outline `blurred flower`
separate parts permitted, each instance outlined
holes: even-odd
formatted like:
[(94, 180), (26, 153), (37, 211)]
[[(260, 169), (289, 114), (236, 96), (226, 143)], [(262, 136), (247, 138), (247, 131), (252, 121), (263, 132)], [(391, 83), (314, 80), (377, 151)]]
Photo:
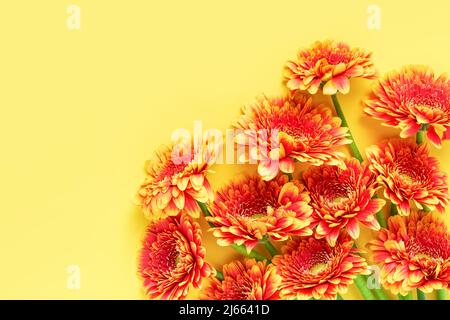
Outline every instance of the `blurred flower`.
[(323, 93), (327, 95), (332, 95), (337, 93), (338, 91), (344, 94), (348, 93), (350, 89), (349, 79), (359, 77), (369, 79), (374, 79), (376, 72), (371, 57), (371, 53), (365, 51), (359, 48), (350, 48), (346, 43), (327, 40), (315, 42), (310, 48), (302, 50), (298, 53), (297, 61), (289, 61), (287, 64), (287, 87), (291, 90), (306, 90), (312, 94), (316, 94), (318, 90), (323, 84)]
[(375, 262), (383, 264), (381, 272), (381, 283), (395, 294), (405, 295), (410, 291), (417, 288), (424, 292), (428, 293), (434, 290), (448, 287), (450, 282), (450, 235), (443, 221), (431, 213), (419, 212), (412, 212), (410, 216), (391, 216), (388, 221), (388, 229), (383, 229), (377, 234), (378, 239), (370, 242), (369, 246), (373, 252)]
[(143, 248), (140, 254), (139, 274), (142, 276), (146, 293), (150, 299), (160, 297), (163, 299), (181, 299), (185, 298), (189, 290), (190, 284), (199, 289), (202, 279), (216, 273), (205, 261), (205, 250), (202, 244), (202, 233), (199, 224), (192, 221), (189, 217), (182, 214), (180, 217), (168, 217), (149, 225), (143, 244)]
[(338, 239), (336, 244), (333, 248), (323, 239), (316, 239), (313, 237), (296, 239), (289, 242), (283, 249), (283, 255), (278, 255), (273, 258), (273, 264), (275, 265), (277, 272), (281, 277), (280, 294), (282, 298), (291, 299), (306, 299), (313, 298), (318, 299), (322, 298), (331, 299), (335, 299), (338, 293), (346, 293), (348, 285), (352, 284), (355, 277), (360, 274), (369, 274), (368, 268), (364, 258), (358, 255), (357, 249), (352, 248), (353, 242), (347, 234), (343, 234)]
[(401, 130), (400, 136), (404, 138), (414, 135), (421, 129), (422, 125), (429, 125), (427, 133), (428, 138), (436, 147), (440, 147), (442, 139), (450, 139), (450, 81), (444, 74), (436, 78), (433, 72), (430, 68), (423, 66), (408, 66), (398, 71), (394, 71), (386, 75), (384, 79), (378, 81), (371, 94), (365, 102), (365, 113), (379, 120), (383, 120), (383, 125), (400, 128)]
[(243, 114), (233, 125), (243, 131), (236, 135), (237, 148), (246, 149), (240, 161), (258, 161), (258, 173), (266, 180), (273, 179), (280, 170), (285, 173), (292, 173), (294, 169), (294, 159), (299, 161), (318, 166), (324, 164), (343, 166), (343, 154), (335, 150), (338, 146), (348, 144), (352, 141), (348, 139), (348, 128), (340, 126), (342, 121), (337, 117), (333, 117), (331, 109), (323, 105), (315, 105), (309, 96), (297, 94), (292, 96), (278, 99), (270, 99), (266, 97), (261, 97), (256, 104), (250, 105), (243, 109)]
[(331, 246), (334, 246), (341, 230), (345, 227), (352, 239), (358, 239), (360, 230), (358, 223), (359, 222), (374, 230), (379, 230), (380, 226), (376, 219), (375, 215), (384, 206), (385, 201), (381, 199), (372, 199), (377, 189), (376, 177), (368, 168), (365, 164), (361, 164), (353, 158), (345, 161), (347, 169), (343, 169), (333, 166), (310, 167), (303, 175), (303, 179), (306, 187), (310, 194), (311, 200), (310, 204), (313, 208), (314, 212), (314, 224), (317, 224), (316, 234), (316, 238), (325, 238)]
[(196, 201), (207, 202), (213, 199), (213, 192), (206, 176), (215, 159), (215, 145), (206, 140), (200, 149), (199, 147), (196, 151), (190, 143), (181, 143), (170, 148), (165, 146), (161, 147), (152, 161), (147, 161), (145, 166), (147, 175), (138, 192), (136, 201), (142, 208), (146, 216), (155, 220), (169, 216), (176, 216), (182, 211), (196, 219), (199, 215), (200, 210)]
[(265, 262), (257, 262), (253, 259), (249, 259), (243, 263), (236, 261), (223, 266), (223, 275), (224, 279), (220, 280), (214, 277), (210, 278), (208, 283), (205, 287), (201, 296), (202, 299), (213, 300), (275, 300), (279, 298), (278, 288), (280, 281), (280, 277), (276, 274), (274, 266)]
[(383, 141), (378, 144), (367, 148), (366, 152), (369, 163), (369, 167), (378, 177), (378, 181), (385, 186), (384, 196), (398, 206), (399, 215), (408, 215), (411, 209), (412, 202), (421, 210), (426, 206), (429, 210), (437, 209), (442, 213), (449, 200), (448, 188), (446, 182), (447, 177), (445, 173), (440, 171), (438, 167), (438, 160), (430, 156), (426, 144), (417, 145), (414, 141), (407, 139), (402, 139), (398, 138)]
[(234, 180), (217, 192), (215, 200), (210, 207), (212, 216), (206, 218), (215, 225), (213, 235), (218, 238), (217, 243), (222, 246), (227, 246), (231, 244), (245, 245), (249, 252), (267, 235), (271, 236), (273, 240), (279, 241), (286, 240), (289, 235), (310, 235), (313, 231), (309, 228), (312, 209), (308, 204), (310, 200), (309, 196), (304, 190), (304, 186), (297, 181), (290, 183), (284, 174), (271, 181), (264, 181), (258, 175), (253, 176), (246, 176)]

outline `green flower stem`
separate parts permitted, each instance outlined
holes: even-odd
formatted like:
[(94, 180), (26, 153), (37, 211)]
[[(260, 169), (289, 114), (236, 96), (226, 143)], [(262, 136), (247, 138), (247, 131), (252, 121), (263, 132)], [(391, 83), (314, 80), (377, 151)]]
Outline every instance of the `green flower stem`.
[(261, 242), (272, 257), (278, 254), (278, 252), (277, 250), (270, 241), (271, 240), (267, 237), (262, 240), (261, 241)]
[(351, 132), (341, 107), (336, 94), (335, 94), (331, 96), (337, 114), (341, 120), (342, 124), (341, 125), (346, 127), (350, 130), (348, 130), (349, 137), (352, 141), (351, 145), (350, 143), (350, 148), (354, 157), (360, 162), (364, 161), (359, 150), (354, 140), (354, 138)]
[[(201, 210), (205, 217), (207, 217), (211, 216), (211, 214), (208, 209), (206, 204), (201, 202), (197, 201), (197, 203), (199, 206)], [(212, 227), (215, 227), (214, 224), (210, 223), (208, 224)]]
[(293, 180), (293, 174), (291, 173), (285, 173), (287, 176), (290, 182), (291, 181)]
[(390, 299), (382, 288), (377, 288), (379, 289), (373, 289), (373, 291), (375, 295), (378, 300), (390, 300)]
[(409, 292), (408, 294), (404, 296), (400, 294), (398, 294), (399, 299), (402, 300), (411, 300), (413, 299), (412, 294), (412, 292)]
[(416, 142), (417, 144), (421, 144), (423, 141), (424, 131), (420, 130), (419, 130), (416, 135)]
[(234, 244), (230, 246), (239, 253), (250, 258), (252, 258), (258, 261), (268, 260), (267, 257), (257, 251), (253, 250), (249, 252), (247, 250), (245, 246), (243, 245), (238, 245)]
[(440, 300), (447, 300), (447, 289), (441, 289), (437, 290), (437, 299)]
[(336, 300), (344, 300), (344, 298), (338, 293), (336, 297)]
[(426, 300), (426, 296), (425, 293), (418, 289), (417, 290), (417, 300)]
[(397, 205), (391, 202), (390, 212), (390, 216), (393, 216), (398, 214)]
[[(362, 291), (362, 290), (370, 292), (369, 293), (369, 297), (371, 297), (371, 300), (376, 300), (374, 299), (383, 300), (390, 300), (382, 288), (376, 289), (369, 289), (367, 285), (368, 281), (368, 276), (366, 275), (359, 275), (354, 281), (359, 290), (363, 296), (366, 300), (365, 295)], [(353, 248), (358, 249), (356, 243), (353, 243)], [(361, 256), (361, 252), (357, 254)]]
[[(259, 261), (267, 260), (267, 257), (260, 253), (254, 250), (248, 252), (245, 246), (243, 245), (238, 245), (234, 244), (230, 246), (235, 250), (241, 254), (250, 258), (253, 258)], [(211, 216), (206, 204), (198, 201), (197, 202), (205, 217)], [(210, 222), (208, 223), (210, 227), (215, 228), (215, 225)]]
[[(374, 298), (374, 300), (390, 300), (390, 299), (385, 292), (383, 288), (374, 288), (372, 289), (367, 289), (370, 291)], [(361, 277), (363, 281), (361, 285), (363, 285), (368, 283), (368, 280), (369, 276), (367, 275), (361, 275), (358, 277)], [(352, 247), (357, 248), (356, 244), (355, 243)], [(365, 285), (367, 288), (368, 288), (367, 285)], [(356, 280), (355, 283), (356, 285)]]
[(371, 290), (367, 287), (367, 284), (366, 277), (362, 276), (363, 275), (358, 275), (354, 280), (354, 282), (356, 286), (359, 290), (361, 294), (365, 300), (376, 300), (374, 295)]
[(386, 228), (387, 226), (387, 224), (384, 216), (382, 210), (381, 210), (376, 213), (377, 219), (379, 223), (382, 228)]
[(429, 125), (427, 124), (422, 124), (422, 125), (419, 131), (417, 132), (416, 137), (416, 142), (417, 144), (421, 144), (423, 142), (425, 133), (427, 132)]
[(223, 281), (224, 279), (223, 273), (219, 271), (216, 270), (216, 278), (219, 280)]

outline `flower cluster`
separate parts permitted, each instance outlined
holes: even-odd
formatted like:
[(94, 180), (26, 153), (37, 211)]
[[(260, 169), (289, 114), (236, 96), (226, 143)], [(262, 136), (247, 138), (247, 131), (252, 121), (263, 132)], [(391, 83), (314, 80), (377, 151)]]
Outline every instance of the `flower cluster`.
[[(450, 233), (441, 217), (450, 201), (446, 175), (440, 168), (438, 160), (430, 154), (429, 144), (441, 149), (445, 139), (450, 139), (450, 80), (445, 76), (435, 77), (430, 68), (421, 66), (408, 66), (378, 79), (369, 51), (351, 47), (344, 43), (327, 40), (314, 43), (311, 47), (300, 51), (296, 60), (286, 63), (286, 81), (287, 93), (277, 98), (262, 96), (242, 109), (242, 113), (232, 124), (237, 131), (234, 140), (239, 162), (256, 164), (255, 170), (233, 178), (214, 192), (209, 182), (211, 170), (218, 156), (216, 140), (193, 141), (186, 139), (169, 147), (162, 147), (146, 165), (146, 176), (137, 193), (136, 202), (150, 221), (140, 254), (138, 271), (148, 298), (183, 299), (189, 296), (191, 287), (200, 288), (200, 299), (223, 300), (321, 299), (338, 299), (354, 284), (364, 298), (388, 298), (383, 289), (370, 289), (364, 276), (371, 273), (359, 241), (361, 226), (371, 230), (375, 237), (367, 243), (373, 261), (381, 267), (379, 282), (387, 290), (402, 297), (417, 289), (418, 298), (435, 290), (446, 290), (450, 285)], [(350, 78), (375, 79), (373, 90), (362, 103), (364, 107), (355, 111), (382, 121), (383, 125), (400, 128), (399, 136), (380, 141), (365, 150), (366, 160), (360, 155), (338, 100), (337, 94), (347, 94), (350, 89)], [(230, 261), (216, 270), (210, 265), (202, 232), (210, 232), (218, 246), (213, 243), (207, 250), (220, 252), (228, 245), (245, 257)], [(314, 96), (320, 90), (325, 95), (331, 95), (333, 104), (318, 103)], [(210, 226), (203, 231), (196, 219), (206, 221)], [(354, 157), (347, 156), (344, 148), (349, 145)], [(384, 207), (391, 207), (387, 222)]]

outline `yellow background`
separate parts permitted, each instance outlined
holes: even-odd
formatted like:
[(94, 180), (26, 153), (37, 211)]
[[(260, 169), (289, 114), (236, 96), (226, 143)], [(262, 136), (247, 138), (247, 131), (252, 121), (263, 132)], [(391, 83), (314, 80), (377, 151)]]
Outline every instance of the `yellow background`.
[[(1, 145), (0, 168), (0, 298), (92, 298), (137, 299), (144, 298), (136, 271), (136, 257), (147, 221), (132, 202), (136, 190), (143, 177), (143, 164), (160, 144), (169, 142), (172, 131), (178, 128), (192, 129), (194, 120), (202, 120), (204, 128), (217, 128), (224, 130), (239, 113), (240, 107), (261, 93), (278, 95), (284, 92), (281, 79), (285, 61), (295, 57), (297, 50), (319, 39), (329, 38), (345, 40), (351, 45), (364, 47), (374, 52), (374, 61), (380, 73), (411, 63), (428, 64), (438, 72), (450, 71), (449, 1), (389, 1), (385, 0), (331, 1), (212, 1), (170, 1), (44, 0), (40, 1), (6, 0), (0, 3), (0, 137)], [(361, 115), (360, 101), (368, 91), (371, 81), (354, 80), (350, 95), (340, 98), (360, 149), (384, 137), (398, 135), (398, 130), (382, 128), (378, 122)], [(208, 258), (216, 267), (233, 259), (232, 249), (218, 248), (209, 233), (205, 236)], [(215, 189), (245, 167), (241, 166), (218, 166), (216, 175), (209, 176)], [(67, 8), (72, 2), (81, 8), (81, 29), (71, 31), (66, 27)], [(373, 3), (381, 8), (381, 30), (369, 30), (366, 25), (368, 5)], [(66, 286), (68, 265), (78, 265), (81, 270), (81, 289), (69, 290)], [(443, 170), (450, 172), (450, 143), (446, 142), (443, 149), (431, 151), (441, 160)], [(360, 297), (352, 290), (345, 297)]]

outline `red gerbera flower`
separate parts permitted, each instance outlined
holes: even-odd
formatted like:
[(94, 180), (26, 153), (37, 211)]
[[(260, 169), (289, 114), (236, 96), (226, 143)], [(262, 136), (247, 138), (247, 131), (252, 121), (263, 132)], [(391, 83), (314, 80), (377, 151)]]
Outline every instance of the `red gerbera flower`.
[(344, 94), (348, 93), (350, 89), (349, 79), (357, 77), (372, 79), (375, 77), (376, 72), (371, 59), (371, 53), (365, 51), (359, 48), (350, 48), (346, 43), (328, 40), (324, 41), (317, 41), (309, 48), (298, 52), (298, 61), (289, 61), (287, 65), (287, 87), (291, 90), (305, 90), (314, 95), (323, 84), (323, 93), (327, 95), (333, 95), (338, 91)]
[(205, 288), (201, 297), (208, 300), (275, 300), (279, 298), (278, 286), (280, 282), (280, 277), (276, 274), (274, 266), (265, 262), (257, 262), (253, 259), (249, 259), (243, 263), (236, 261), (223, 266), (223, 280), (211, 277), (208, 284)]
[(450, 139), (450, 81), (446, 75), (435, 77), (433, 72), (430, 68), (423, 66), (409, 66), (397, 71), (393, 71), (377, 83), (368, 99), (365, 102), (366, 107), (364, 110), (368, 115), (383, 121), (383, 125), (400, 128), (401, 130), (400, 136), (404, 138), (415, 134), (425, 125), (429, 126), (427, 131), (427, 135), (429, 139), (436, 147), (440, 148), (442, 139)]
[(182, 211), (196, 219), (199, 215), (200, 210), (196, 201), (207, 202), (213, 199), (213, 192), (206, 176), (215, 159), (212, 144), (206, 144), (198, 150), (194, 150), (193, 145), (185, 144), (174, 146), (170, 148), (162, 146), (152, 161), (147, 161), (146, 166), (147, 176), (145, 180), (142, 184), (137, 195), (137, 202), (142, 208), (147, 217), (154, 219), (163, 218), (169, 216), (177, 216)]
[(439, 289), (448, 287), (450, 283), (450, 235), (444, 222), (434, 214), (421, 212), (412, 212), (410, 216), (393, 216), (388, 219), (388, 229), (382, 229), (378, 234), (378, 239), (370, 242), (369, 246), (373, 252), (375, 262), (383, 264), (381, 272), (381, 283), (395, 294), (405, 295), (410, 291), (417, 288), (426, 293)]
[(182, 215), (178, 217), (168, 217), (149, 225), (145, 238), (140, 256), (139, 272), (143, 279), (145, 291), (149, 298), (155, 298), (161, 296), (162, 299), (184, 299), (188, 293), (191, 284), (197, 288), (201, 285), (202, 278), (207, 277), (216, 272), (205, 261), (205, 250), (202, 244), (202, 235), (199, 223), (193, 222), (188, 216)]
[(331, 299), (335, 299), (338, 293), (346, 293), (348, 285), (352, 284), (355, 277), (360, 274), (369, 274), (368, 268), (364, 258), (358, 255), (357, 250), (352, 247), (353, 243), (347, 235), (343, 234), (338, 240), (335, 246), (331, 247), (325, 239), (316, 239), (312, 237), (296, 239), (289, 242), (283, 249), (283, 254), (274, 257), (273, 261), (278, 273), (281, 277), (280, 294), (282, 298), (293, 299), (306, 299), (313, 298), (318, 299), (322, 298)]
[(438, 160), (430, 156), (426, 144), (417, 145), (413, 140), (397, 138), (383, 141), (376, 145), (369, 147), (366, 151), (370, 169), (378, 176), (378, 181), (385, 186), (384, 196), (398, 206), (399, 215), (408, 215), (411, 209), (412, 202), (421, 210), (425, 206), (431, 210), (436, 209), (443, 212), (449, 200), (448, 188), (446, 182), (447, 175), (438, 168)]
[(273, 179), (280, 170), (285, 173), (292, 173), (294, 169), (294, 160), (318, 166), (324, 164), (343, 166), (344, 153), (336, 151), (336, 147), (351, 143), (351, 140), (347, 139), (349, 129), (341, 126), (341, 121), (338, 117), (334, 117), (330, 108), (323, 105), (315, 105), (309, 96), (297, 94), (289, 97), (277, 99), (271, 99), (264, 97), (260, 98), (257, 103), (244, 108), (242, 116), (235, 122), (234, 126), (244, 130), (236, 136), (237, 146), (247, 150), (240, 161), (258, 162), (258, 173), (266, 180)]
[(214, 224), (214, 235), (218, 238), (217, 243), (222, 246), (227, 246), (231, 244), (244, 245), (250, 251), (267, 235), (278, 241), (286, 240), (291, 235), (310, 235), (313, 231), (309, 228), (312, 209), (308, 204), (310, 199), (303, 186), (297, 182), (289, 182), (284, 174), (271, 181), (264, 181), (258, 176), (247, 176), (233, 181), (228, 185), (222, 188), (216, 195), (215, 200), (211, 205), (211, 217), (207, 217), (208, 221)]
[(354, 239), (359, 238), (359, 227), (358, 223), (360, 222), (372, 229), (379, 230), (380, 226), (374, 215), (384, 206), (385, 201), (381, 199), (372, 199), (376, 191), (377, 187), (376, 177), (368, 168), (365, 164), (360, 164), (355, 158), (345, 161), (347, 169), (343, 169), (333, 166), (310, 167), (303, 175), (306, 188), (310, 192), (311, 200), (310, 204), (313, 208), (314, 212), (313, 216), (316, 224), (317, 224), (316, 237), (321, 238), (325, 237), (331, 246), (334, 246), (341, 230), (346, 228), (350, 236)]

